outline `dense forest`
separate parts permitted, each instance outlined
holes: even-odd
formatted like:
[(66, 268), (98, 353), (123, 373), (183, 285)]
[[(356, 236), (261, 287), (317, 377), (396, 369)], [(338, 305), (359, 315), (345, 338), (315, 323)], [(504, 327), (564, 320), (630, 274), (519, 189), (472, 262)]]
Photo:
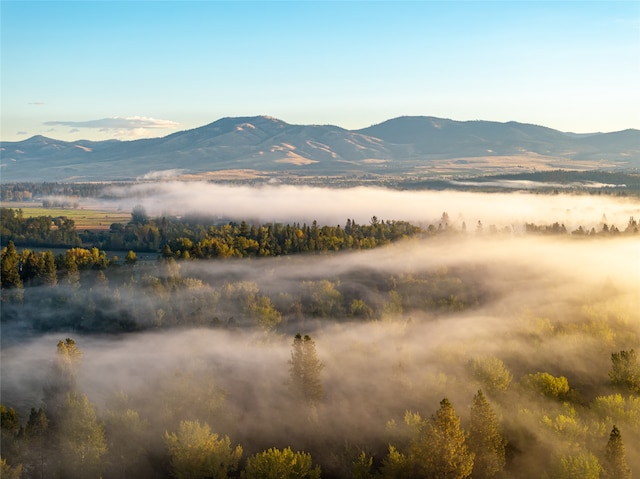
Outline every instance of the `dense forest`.
[[(592, 241), (570, 241), (570, 233), (516, 236), (488, 234), (448, 235), (434, 226), (435, 234), (405, 234), (410, 224), (373, 221), (352, 231), (375, 236), (376, 227), (401, 227), (397, 240), (375, 248), (352, 250), (333, 248), (321, 254), (242, 255), (195, 261), (196, 244), (216, 237), (213, 232), (230, 232), (234, 244), (269, 230), (267, 225), (227, 224), (205, 230), (205, 236), (187, 248), (168, 241), (171, 250), (154, 261), (137, 261), (133, 252), (122, 261), (108, 259), (100, 249), (71, 248), (62, 254), (18, 248), (11, 242), (2, 251), (3, 400), (2, 413), (2, 477), (228, 477), (419, 478), (464, 477), (565, 478), (630, 477), (640, 466), (640, 331), (633, 262), (611, 261), (637, 252), (636, 234), (596, 235)], [(591, 258), (590, 271), (584, 269), (584, 258)]]

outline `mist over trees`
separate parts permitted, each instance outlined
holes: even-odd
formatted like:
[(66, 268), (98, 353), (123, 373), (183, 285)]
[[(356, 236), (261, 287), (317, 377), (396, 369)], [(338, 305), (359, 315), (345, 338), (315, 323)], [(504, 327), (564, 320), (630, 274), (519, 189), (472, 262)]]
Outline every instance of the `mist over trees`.
[[(509, 477), (629, 477), (640, 469), (640, 419), (639, 372), (640, 329), (637, 257), (638, 239), (635, 233), (597, 234), (585, 242), (570, 233), (505, 233), (486, 222), (480, 234), (471, 221), (463, 234), (460, 220), (437, 212), (438, 221), (411, 235), (411, 223), (372, 219), (363, 225), (348, 221), (344, 227), (233, 221), (202, 230), (202, 236), (180, 236), (165, 243), (171, 249), (152, 261), (139, 259), (136, 250), (116, 262), (98, 247), (74, 247), (57, 254), (8, 245), (2, 250), (2, 477), (308, 477), (312, 478)], [(254, 253), (197, 259), (207, 241)], [(340, 231), (346, 237), (376, 238), (376, 247), (330, 248)], [(298, 228), (307, 243), (323, 244), (323, 250), (294, 251)], [(131, 232), (163, 221), (139, 213)], [(294, 254), (273, 253), (290, 238)]]

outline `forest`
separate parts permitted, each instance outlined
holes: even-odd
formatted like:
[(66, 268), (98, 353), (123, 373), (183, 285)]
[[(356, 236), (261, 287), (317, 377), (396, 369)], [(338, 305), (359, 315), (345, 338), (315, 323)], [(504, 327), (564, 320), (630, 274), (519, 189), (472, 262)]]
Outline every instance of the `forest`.
[[(133, 210), (131, 222), (108, 232), (144, 233), (122, 260), (108, 256), (99, 244), (68, 244), (62, 253), (20, 247), (10, 236), (2, 250), (2, 477), (205, 478), (209, 477), (412, 478), (626, 478), (640, 470), (640, 313), (638, 253), (637, 205), (625, 203), (618, 210), (585, 208), (595, 220), (546, 214), (521, 217), (519, 226), (505, 215), (505, 223), (460, 217), (453, 202), (450, 209), (419, 221), (359, 219), (359, 211), (341, 227), (302, 219), (287, 223), (235, 219), (215, 224)], [(146, 243), (158, 259), (137, 260)], [(11, 211), (12, 231), (28, 231)]]

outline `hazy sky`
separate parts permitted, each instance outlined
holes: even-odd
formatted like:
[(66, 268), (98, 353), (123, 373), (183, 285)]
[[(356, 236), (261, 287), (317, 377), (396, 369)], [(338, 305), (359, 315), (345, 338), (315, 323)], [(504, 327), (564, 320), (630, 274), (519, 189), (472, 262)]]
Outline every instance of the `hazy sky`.
[(270, 115), (292, 124), (332, 124), (353, 130), (403, 115), (427, 115), (462, 120), (521, 121), (573, 132), (612, 131), (640, 127), (640, 2), (544, 1), (470, 2), (290, 1), (285, 2), (163, 1), (41, 1), (1, 1), (1, 140), (12, 141), (39, 134), (65, 140), (150, 137), (200, 126), (228, 116)]

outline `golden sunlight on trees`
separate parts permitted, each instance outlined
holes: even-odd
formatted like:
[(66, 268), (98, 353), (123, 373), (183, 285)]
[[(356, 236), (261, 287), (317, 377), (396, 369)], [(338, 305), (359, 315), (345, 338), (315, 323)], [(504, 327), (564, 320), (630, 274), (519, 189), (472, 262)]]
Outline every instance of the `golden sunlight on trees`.
[(608, 479), (631, 479), (632, 474), (626, 459), (625, 447), (623, 443), (621, 434), (618, 428), (614, 425), (610, 434), (605, 451), (605, 460), (604, 467), (605, 477)]
[(550, 469), (545, 477), (549, 479), (599, 479), (603, 469), (596, 456), (589, 452), (581, 452), (574, 455), (567, 455), (559, 457), (553, 460)]
[(614, 385), (621, 386), (639, 394), (640, 392), (640, 363), (634, 349), (629, 350), (623, 350), (612, 354), (611, 359), (612, 365), (609, 374), (611, 381)]
[(467, 441), (471, 452), (475, 454), (473, 473), (474, 479), (482, 479), (495, 477), (505, 467), (505, 450), (506, 442), (500, 433), (498, 420), (496, 414), (480, 389), (474, 397), (471, 409), (471, 422)]
[(321, 471), (319, 466), (313, 466), (311, 455), (303, 452), (293, 452), (289, 446), (283, 450), (272, 448), (266, 451), (254, 455), (248, 458), (242, 477), (244, 479), (320, 479), (321, 475)]
[(475, 379), (490, 393), (495, 393), (502, 392), (507, 390), (512, 381), (513, 377), (502, 361), (498, 357), (489, 356), (491, 357), (478, 358), (472, 359), (469, 363), (469, 367)]
[(217, 433), (212, 433), (207, 423), (202, 424), (197, 421), (181, 421), (177, 433), (165, 433), (164, 440), (170, 457), (172, 472), (177, 479), (203, 479), (207, 478), (220, 479), (227, 478), (229, 473), (236, 470), (242, 454), (242, 447), (238, 445), (234, 448), (231, 447), (231, 442), (228, 436), (219, 439)]
[(466, 441), (467, 435), (460, 426), (460, 420), (449, 400), (445, 397), (440, 403), (440, 409), (428, 420), (422, 418), (420, 414), (407, 412), (405, 416), (405, 424), (409, 429), (411, 435), (405, 454), (401, 452), (392, 445), (389, 449), (389, 453), (383, 464), (383, 477), (388, 478), (403, 478), (464, 479), (472, 474), (475, 454), (470, 451)]

